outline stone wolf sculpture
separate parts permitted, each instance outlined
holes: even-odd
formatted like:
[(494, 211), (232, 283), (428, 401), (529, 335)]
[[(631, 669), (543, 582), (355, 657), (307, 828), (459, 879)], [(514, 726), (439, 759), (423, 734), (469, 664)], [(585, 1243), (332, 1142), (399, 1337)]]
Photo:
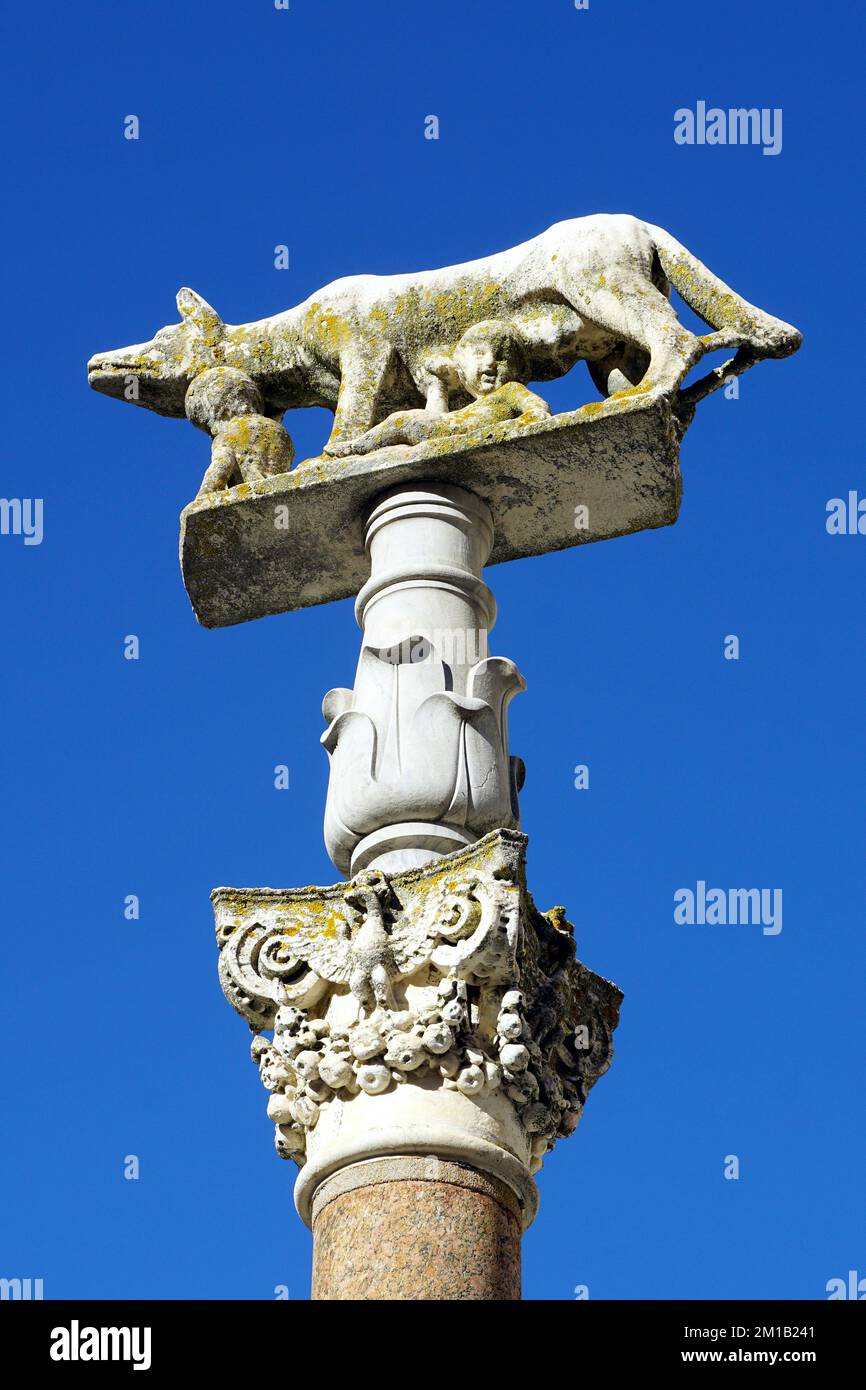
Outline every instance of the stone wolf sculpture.
[[(586, 361), (594, 383), (605, 396), (639, 385), (649, 393), (673, 397), (689, 370), (708, 352), (728, 346), (739, 348), (740, 368), (764, 357), (785, 357), (800, 347), (801, 335), (795, 328), (743, 300), (666, 231), (631, 216), (602, 214), (564, 221), (512, 249), (460, 265), (412, 274), (355, 276), (336, 280), (292, 309), (246, 325), (229, 325), (195, 292), (183, 288), (176, 298), (182, 322), (161, 329), (150, 342), (96, 355), (88, 364), (89, 382), (95, 389), (172, 417), (183, 417), (186, 390), (197, 375), (218, 365), (240, 369), (259, 385), (265, 414), (278, 420), (287, 409), (320, 405), (335, 412), (328, 445), (344, 446), (394, 410), (424, 406), (431, 388), (430, 363), (450, 354), (458, 340), (479, 320), (506, 320), (523, 337), (529, 381), (545, 381), (565, 374), (580, 358)], [(698, 337), (681, 325), (668, 297), (672, 286), (714, 332)]]

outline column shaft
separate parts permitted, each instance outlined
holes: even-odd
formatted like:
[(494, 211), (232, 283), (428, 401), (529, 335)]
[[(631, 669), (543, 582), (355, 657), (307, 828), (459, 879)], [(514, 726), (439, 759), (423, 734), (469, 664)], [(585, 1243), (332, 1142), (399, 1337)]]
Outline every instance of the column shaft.
[(469, 1168), (424, 1157), (396, 1157), (347, 1167), (319, 1188), (313, 1207), (314, 1248), (312, 1297), (317, 1300), (440, 1300), (519, 1301), (521, 1222), (518, 1202), (506, 1184)]

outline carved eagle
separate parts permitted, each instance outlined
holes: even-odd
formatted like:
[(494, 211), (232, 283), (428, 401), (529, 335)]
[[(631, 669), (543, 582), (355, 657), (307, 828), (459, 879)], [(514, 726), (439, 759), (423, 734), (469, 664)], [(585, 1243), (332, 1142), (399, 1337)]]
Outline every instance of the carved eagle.
[(347, 983), (360, 1006), (365, 1009), (394, 1007), (390, 981), (400, 975), (410, 975), (429, 960), (435, 939), (431, 941), (427, 916), (399, 915), (388, 930), (385, 923), (385, 905), (392, 891), (387, 880), (379, 871), (361, 872), (348, 886), (344, 895), (344, 902), (361, 915), (361, 924), (354, 929), (346, 921), (339, 923), (337, 936), (331, 938), (299, 936), (293, 940), (293, 951), (316, 975), (335, 984)]
[(277, 1007), (291, 1004), (304, 1008), (316, 1003), (328, 985), (348, 985), (362, 1012), (395, 1008), (391, 984), (431, 963), (441, 973), (477, 983), (506, 977), (512, 966), (520, 928), (519, 892), (512, 874), (455, 872), (453, 877), (399, 884), (399, 894), (379, 870), (359, 873), (330, 904), (332, 931), (322, 931), (320, 913), (312, 914), (303, 899), (286, 912), (277, 890), (263, 890), (259, 903), (216, 896), (219, 935), (221, 940), (220, 974), (226, 995), (256, 1030), (269, 1026)]
[(511, 885), (497, 885), (498, 893), (477, 877), (455, 890), (446, 886), (431, 891), (422, 911), (389, 911), (392, 890), (386, 877), (379, 871), (365, 871), (356, 876), (346, 888), (343, 901), (361, 917), (360, 926), (341, 921), (336, 937), (297, 935), (292, 942), (292, 953), (319, 977), (335, 984), (347, 984), (362, 1009), (394, 1008), (391, 981), (401, 976), (410, 976), (431, 960), (443, 971), (460, 968), (461, 975), (489, 978), (516, 943), (517, 915), (503, 899)]

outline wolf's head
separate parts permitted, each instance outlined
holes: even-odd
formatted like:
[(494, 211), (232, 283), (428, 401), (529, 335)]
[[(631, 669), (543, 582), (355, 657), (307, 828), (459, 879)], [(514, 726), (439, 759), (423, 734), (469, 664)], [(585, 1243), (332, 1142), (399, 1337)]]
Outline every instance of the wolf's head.
[(169, 417), (183, 417), (185, 393), (193, 378), (206, 369), (220, 365), (223, 359), (222, 342), (226, 327), (217, 312), (194, 291), (184, 287), (177, 294), (177, 304), (182, 321), (160, 329), (151, 341), (97, 354), (88, 362), (88, 383), (97, 391), (147, 408)]

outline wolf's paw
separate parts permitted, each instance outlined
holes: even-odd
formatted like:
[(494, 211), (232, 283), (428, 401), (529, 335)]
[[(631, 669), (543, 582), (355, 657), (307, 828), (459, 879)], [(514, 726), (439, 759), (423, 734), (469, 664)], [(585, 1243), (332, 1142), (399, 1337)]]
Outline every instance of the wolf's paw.
[(323, 456), (327, 458), (343, 458), (352, 454), (354, 450), (352, 441), (336, 441), (327, 443), (323, 450)]

